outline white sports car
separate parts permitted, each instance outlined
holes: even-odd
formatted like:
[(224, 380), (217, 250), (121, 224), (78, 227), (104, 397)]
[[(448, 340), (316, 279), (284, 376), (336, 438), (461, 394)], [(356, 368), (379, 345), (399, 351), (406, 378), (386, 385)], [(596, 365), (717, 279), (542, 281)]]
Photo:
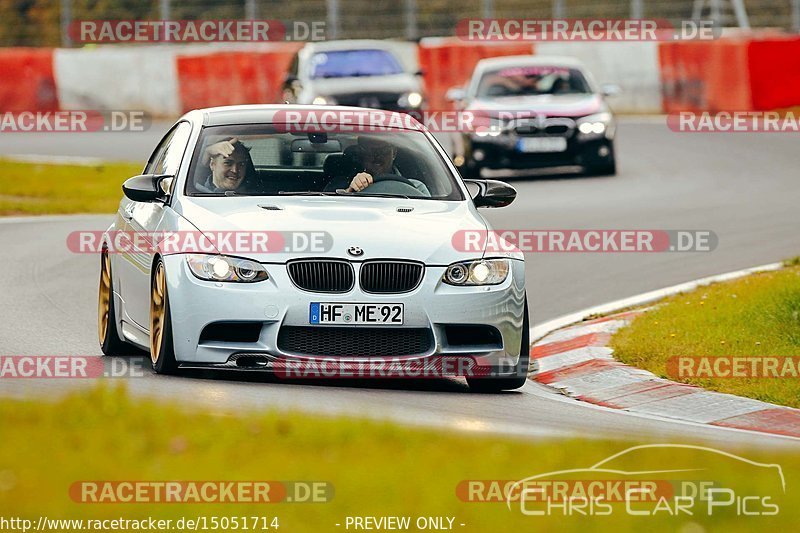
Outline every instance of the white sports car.
[[(173, 373), (182, 368), (224, 368), (274, 372), (338, 364), (339, 376), (356, 367), (367, 378), (371, 368), (407, 370), (411, 378), (431, 368), (466, 377), (472, 390), (493, 391), (519, 388), (527, 378), (529, 340), (523, 257), (518, 251), (486, 254), (485, 243), (477, 250), (458, 245), (456, 236), (465, 232), (485, 233), (490, 228), (476, 208), (507, 206), (517, 195), (512, 186), (489, 180), (462, 180), (441, 146), (421, 125), (356, 128), (330, 117), (352, 117), (352, 113), (386, 113), (357, 108), (310, 106), (260, 105), (193, 110), (178, 120), (155, 149), (141, 175), (126, 180), (117, 217), (103, 236), (99, 300), (99, 335), (103, 354), (122, 354), (132, 345), (149, 351), (156, 373)], [(326, 127), (289, 122), (287, 116), (329, 111)], [(468, 359), (470, 366), (441, 365), (450, 358)]]

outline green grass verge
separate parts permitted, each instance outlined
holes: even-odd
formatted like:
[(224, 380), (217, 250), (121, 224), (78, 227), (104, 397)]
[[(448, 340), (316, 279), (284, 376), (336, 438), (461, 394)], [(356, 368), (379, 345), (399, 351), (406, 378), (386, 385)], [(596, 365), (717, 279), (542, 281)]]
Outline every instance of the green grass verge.
[[(649, 370), (660, 376), (676, 379), (668, 371), (667, 361), (676, 356), (800, 356), (800, 266), (789, 266), (783, 270), (756, 274), (729, 282), (715, 284), (669, 298), (655, 309), (635, 319), (630, 326), (616, 333), (611, 341), (615, 358), (631, 365)], [(685, 378), (679, 380), (709, 389), (739, 395), (788, 406), (800, 407), (800, 379), (789, 377), (780, 379), (770, 378)]]
[[(782, 491), (775, 471), (693, 450), (671, 450), (636, 454), (614, 466), (629, 471), (681, 468), (703, 469), (698, 473), (679, 473), (679, 479), (711, 480), (736, 489), (736, 495), (770, 496), (779, 509), (777, 516), (737, 516), (735, 505), (708, 516), (702, 504), (690, 515), (673, 516), (663, 511), (654, 517), (629, 516), (618, 503), (610, 516), (563, 516), (562, 510), (549, 517), (523, 515), (516, 505), (510, 510), (502, 503), (468, 503), (456, 497), (456, 488), (462, 480), (515, 480), (552, 471), (588, 467), (633, 444), (620, 442), (575, 440), (520, 441), (486, 435), (478, 431), (455, 433), (401, 427), (393, 424), (275, 412), (233, 416), (183, 410), (162, 402), (134, 400), (121, 388), (103, 387), (74, 395), (54, 404), (11, 400), (0, 400), (0, 516), (36, 519), (40, 516), (68, 519), (216, 517), (223, 516), (278, 516), (282, 531), (345, 531), (346, 516), (455, 516), (455, 531), (577, 531), (606, 530), (691, 531), (716, 530), (745, 531), (774, 527), (790, 528), (800, 522), (800, 456), (757, 449), (735, 453), (753, 461), (781, 464), (786, 478), (786, 494)], [(328, 503), (224, 504), (106, 504), (74, 503), (67, 494), (72, 483), (86, 480), (323, 480), (334, 484), (334, 499)], [(648, 474), (645, 479), (666, 479), (663, 474)]]
[(124, 180), (141, 172), (141, 165), (129, 163), (106, 163), (98, 165), (50, 164), (19, 162), (0, 159), (0, 215), (33, 215), (56, 214), (97, 213), (111, 213), (116, 211), (122, 196), (121, 186)]

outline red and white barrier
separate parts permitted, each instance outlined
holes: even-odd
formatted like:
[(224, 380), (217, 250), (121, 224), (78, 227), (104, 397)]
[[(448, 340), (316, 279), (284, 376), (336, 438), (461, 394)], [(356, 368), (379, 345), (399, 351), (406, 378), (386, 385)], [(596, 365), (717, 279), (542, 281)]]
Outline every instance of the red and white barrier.
[(59, 100), (63, 110), (83, 109), (144, 110), (150, 114), (158, 116), (178, 116), (182, 110), (178, 96), (175, 47), (160, 46), (113, 47), (109, 46), (77, 49), (56, 49), (54, 56), (54, 68)]
[(52, 111), (60, 109), (57, 92), (57, 85), (53, 75), (53, 49), (23, 48), (11, 48), (9, 49), (0, 49), (0, 70), (3, 74), (0, 78), (0, 111), (12, 112), (29, 111)]
[(578, 58), (587, 66), (597, 82), (601, 84), (616, 84), (623, 90), (620, 94), (609, 99), (609, 103), (615, 111), (625, 113), (661, 113), (661, 88), (658, 55), (659, 42), (650, 41), (629, 41), (627, 42), (548, 42), (537, 44), (536, 51), (537, 55), (569, 56)]
[[(477, 61), (488, 56), (531, 54), (576, 56), (585, 62), (600, 83), (620, 84), (624, 92), (609, 101), (618, 112), (652, 113), (685, 111), (763, 111), (800, 105), (800, 37), (770, 33), (730, 35), (714, 41), (556, 42), (519, 42), (469, 42), (455, 38), (425, 38), (418, 44), (396, 43), (408, 69), (423, 69), (429, 108), (442, 110), (451, 107), (444, 97), (447, 89), (467, 82)], [(280, 87), (291, 57), (303, 43), (279, 43), (239, 44), (116, 46), (89, 46), (78, 49), (47, 49), (13, 48), (0, 50), (0, 112), (41, 111), (88, 109), (142, 110), (154, 116), (174, 117), (189, 109), (238, 103), (274, 103), (280, 100)]]
[(469, 80), (476, 64), (482, 59), (490, 57), (514, 55), (528, 55), (533, 53), (533, 44), (524, 42), (497, 43), (489, 42), (469, 42), (452, 37), (426, 38), (421, 40), (418, 50), (419, 64), (424, 76), (428, 105), (430, 109), (441, 110), (452, 109), (452, 103), (445, 100), (445, 95), (448, 89), (465, 85)]
[(247, 50), (223, 51), (210, 53), (178, 54), (174, 59), (178, 88), (177, 93), (181, 111), (185, 112), (192, 109), (212, 106), (279, 102), (281, 95), (281, 88), (293, 56), (301, 48), (301, 43), (287, 43), (268, 46), (257, 50)]

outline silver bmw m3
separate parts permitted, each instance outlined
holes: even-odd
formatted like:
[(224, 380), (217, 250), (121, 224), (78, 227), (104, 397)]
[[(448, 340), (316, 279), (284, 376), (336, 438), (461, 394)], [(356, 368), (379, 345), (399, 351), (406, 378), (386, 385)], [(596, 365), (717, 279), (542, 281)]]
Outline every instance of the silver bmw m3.
[(463, 180), (431, 132), (406, 115), (358, 108), (311, 106), (259, 105), (193, 110), (178, 120), (154, 150), (141, 175), (126, 180), (116, 219), (103, 235), (99, 298), (99, 336), (103, 354), (121, 354), (133, 346), (149, 351), (156, 373), (174, 373), (183, 368), (219, 368), (272, 372), (287, 376), (423, 377), (445, 375), (465, 376), (473, 391), (498, 391), (522, 387), (528, 370), (528, 321), (522, 253), (515, 249), (487, 248), (489, 226), (476, 208), (508, 206), (517, 193), (510, 185), (490, 180)]

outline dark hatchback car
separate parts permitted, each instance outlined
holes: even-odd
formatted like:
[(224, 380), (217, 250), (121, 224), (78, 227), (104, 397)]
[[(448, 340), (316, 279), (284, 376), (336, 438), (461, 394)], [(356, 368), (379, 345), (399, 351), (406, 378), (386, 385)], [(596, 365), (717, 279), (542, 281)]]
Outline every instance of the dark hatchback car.
[(306, 104), (354, 106), (404, 112), (420, 110), (425, 104), (422, 77), (416, 65), (416, 54), (411, 43), (371, 40), (341, 40), (306, 44), (297, 54), (293, 60), (283, 86), (283, 99), (291, 103)]
[(463, 133), (461, 147), (456, 150), (455, 161), (465, 177), (479, 177), (482, 169), (525, 169), (567, 166), (581, 166), (588, 175), (614, 175), (616, 171), (616, 158), (614, 146), (616, 123), (604, 97), (619, 91), (616, 86), (606, 86), (600, 91), (584, 66), (577, 60), (570, 58), (526, 56), (511, 56), (486, 59), (479, 62), (466, 89), (455, 88), (448, 91), (448, 98), (456, 102), (460, 109), (472, 111), (488, 120), (487, 127)]

